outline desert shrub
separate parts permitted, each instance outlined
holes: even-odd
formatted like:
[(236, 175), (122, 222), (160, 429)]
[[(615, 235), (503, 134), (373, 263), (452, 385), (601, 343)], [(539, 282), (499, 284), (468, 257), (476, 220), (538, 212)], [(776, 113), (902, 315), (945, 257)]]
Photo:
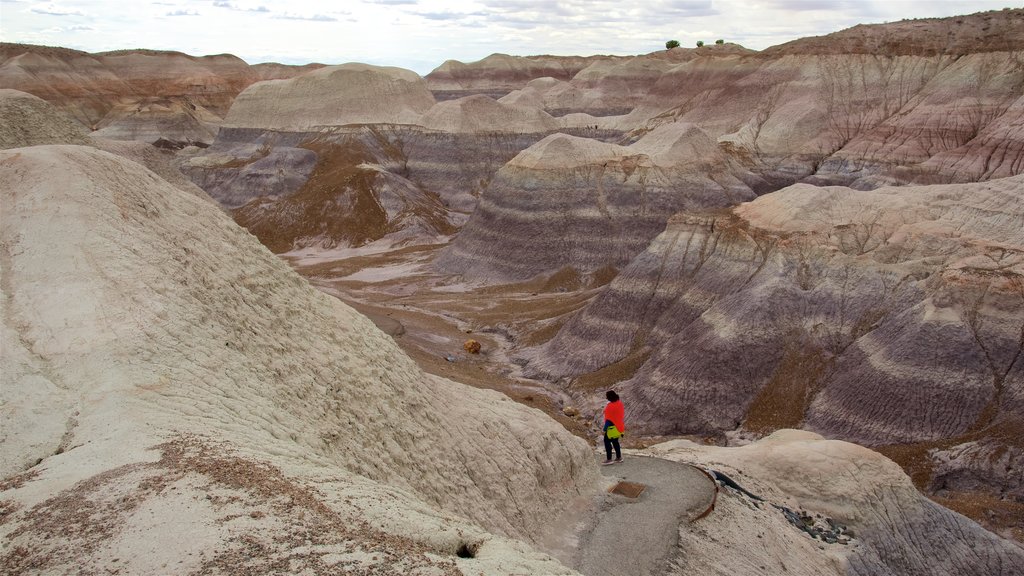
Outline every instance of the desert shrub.
[(702, 41), (697, 41), (696, 46), (699, 48), (704, 46), (704, 42)]
[(680, 45), (679, 41), (675, 40), (668, 40), (665, 45), (667, 50), (671, 50), (671, 49), (679, 47)]
[(717, 45), (723, 45), (724, 43), (724, 39), (719, 39), (715, 41), (716, 46)]

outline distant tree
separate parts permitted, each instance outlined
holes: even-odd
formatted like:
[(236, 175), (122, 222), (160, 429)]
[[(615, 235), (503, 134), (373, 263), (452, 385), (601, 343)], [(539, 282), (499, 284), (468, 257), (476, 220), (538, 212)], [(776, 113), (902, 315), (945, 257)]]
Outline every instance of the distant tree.
[(668, 40), (665, 45), (667, 50), (671, 50), (671, 49), (679, 47), (680, 45), (679, 41), (675, 40)]
[(704, 42), (702, 41), (697, 41), (696, 46), (699, 48), (704, 46)]
[(724, 39), (719, 39), (715, 41), (716, 46), (717, 45), (723, 45), (724, 43)]

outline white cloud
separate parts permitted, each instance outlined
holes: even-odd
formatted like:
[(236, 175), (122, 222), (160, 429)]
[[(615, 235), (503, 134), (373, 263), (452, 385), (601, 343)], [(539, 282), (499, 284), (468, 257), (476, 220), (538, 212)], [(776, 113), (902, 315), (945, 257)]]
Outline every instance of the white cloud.
[(339, 20), (334, 17), (321, 14), (304, 15), (289, 13), (281, 13), (272, 17), (279, 19), (294, 20), (301, 20), (317, 22), (335, 22)]
[(47, 3), (43, 4), (36, 4), (29, 9), (34, 13), (56, 16), (84, 16), (85, 14), (80, 10), (70, 8), (53, 3)]

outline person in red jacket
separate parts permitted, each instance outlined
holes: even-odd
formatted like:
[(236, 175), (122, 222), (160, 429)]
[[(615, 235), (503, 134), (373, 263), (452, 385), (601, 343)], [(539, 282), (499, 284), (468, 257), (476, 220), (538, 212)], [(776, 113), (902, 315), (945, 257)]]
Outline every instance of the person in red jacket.
[[(604, 410), (604, 442), (607, 460), (602, 464), (607, 465), (622, 462), (620, 443), (619, 439), (625, 431), (624, 418), (624, 406), (615, 391), (609, 390), (606, 395), (608, 402)], [(612, 461), (612, 450), (613, 446), (615, 453), (616, 459)]]

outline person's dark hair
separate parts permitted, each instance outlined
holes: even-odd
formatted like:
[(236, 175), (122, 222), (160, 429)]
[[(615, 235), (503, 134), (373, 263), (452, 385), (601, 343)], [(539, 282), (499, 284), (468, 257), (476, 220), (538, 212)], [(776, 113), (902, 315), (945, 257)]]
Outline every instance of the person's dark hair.
[(606, 393), (606, 397), (609, 402), (614, 402), (619, 400), (619, 397), (615, 391), (610, 390)]

